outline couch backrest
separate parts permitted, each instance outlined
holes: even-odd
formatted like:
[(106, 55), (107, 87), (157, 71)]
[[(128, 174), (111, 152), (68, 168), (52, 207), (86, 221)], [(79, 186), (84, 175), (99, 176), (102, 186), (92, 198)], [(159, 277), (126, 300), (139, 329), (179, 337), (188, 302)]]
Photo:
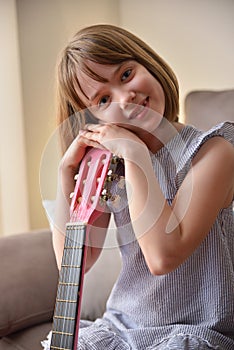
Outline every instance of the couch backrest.
[(206, 130), (219, 123), (225, 121), (229, 120), (234, 122), (234, 88), (229, 90), (217, 91), (193, 91), (189, 93), (186, 97), (185, 102), (185, 123), (190, 124), (202, 130)]

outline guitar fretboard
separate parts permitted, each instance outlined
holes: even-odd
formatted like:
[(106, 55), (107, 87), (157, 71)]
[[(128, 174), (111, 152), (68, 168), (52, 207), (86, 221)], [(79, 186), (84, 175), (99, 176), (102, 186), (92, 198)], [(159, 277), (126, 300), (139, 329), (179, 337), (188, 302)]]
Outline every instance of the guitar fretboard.
[(73, 350), (76, 330), (79, 325), (77, 320), (78, 316), (78, 310), (77, 310), (79, 303), (81, 288), (84, 259), (84, 249), (86, 238), (86, 224), (68, 223), (66, 229), (66, 234), (63, 257), (59, 279), (56, 302), (53, 324), (52, 337), (50, 349), (65, 350)]

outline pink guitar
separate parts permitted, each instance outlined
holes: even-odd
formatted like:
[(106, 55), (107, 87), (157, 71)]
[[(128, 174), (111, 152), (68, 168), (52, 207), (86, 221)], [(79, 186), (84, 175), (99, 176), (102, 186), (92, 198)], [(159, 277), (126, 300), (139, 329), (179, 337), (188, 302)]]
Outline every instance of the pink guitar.
[(111, 152), (92, 148), (84, 157), (80, 165), (79, 172), (70, 208), (70, 221), (66, 227), (66, 235), (61, 269), (59, 278), (56, 302), (53, 323), (52, 337), (51, 341), (50, 350), (75, 350), (78, 342), (78, 337), (81, 306), (82, 292), (89, 230), (90, 226), (104, 210), (105, 206), (105, 202), (110, 196), (110, 186), (113, 179), (117, 162), (117, 158), (112, 156)]

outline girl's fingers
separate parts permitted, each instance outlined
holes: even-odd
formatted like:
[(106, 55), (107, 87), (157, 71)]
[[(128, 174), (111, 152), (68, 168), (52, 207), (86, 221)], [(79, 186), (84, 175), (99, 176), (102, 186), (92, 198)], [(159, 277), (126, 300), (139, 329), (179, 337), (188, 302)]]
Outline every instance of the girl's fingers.
[(83, 131), (81, 135), (79, 137), (79, 143), (81, 143), (87, 147), (92, 147), (104, 149), (106, 148), (104, 146), (100, 144), (99, 139), (100, 138), (98, 134), (88, 131)]
[(102, 125), (98, 124), (86, 124), (83, 131), (82, 129), (81, 132), (84, 131), (88, 131), (86, 130), (91, 131), (97, 131), (100, 127)]

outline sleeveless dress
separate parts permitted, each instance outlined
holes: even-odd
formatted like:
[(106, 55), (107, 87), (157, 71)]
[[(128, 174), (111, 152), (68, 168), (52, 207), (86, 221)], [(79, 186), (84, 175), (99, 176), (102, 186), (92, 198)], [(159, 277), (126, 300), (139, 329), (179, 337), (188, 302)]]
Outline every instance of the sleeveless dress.
[[(113, 191), (121, 197), (117, 206), (109, 203), (110, 210), (114, 213), (117, 230), (117, 238), (122, 258), (122, 269), (109, 298), (103, 317), (93, 322), (81, 320), (78, 350), (188, 350), (193, 349), (206, 350), (210, 349), (229, 350), (234, 350), (234, 218), (232, 205), (220, 211), (209, 233), (203, 242), (185, 262), (175, 270), (165, 275), (153, 276), (146, 265), (143, 255), (134, 234), (130, 221), (125, 188), (119, 186), (117, 180), (113, 186)], [(234, 123), (228, 122), (217, 125), (209, 131), (200, 131), (191, 126), (186, 126), (167, 144), (155, 154), (150, 154), (154, 170), (162, 191), (170, 205), (190, 168), (192, 160), (204, 142), (215, 136), (221, 136), (234, 145)], [(42, 342), (46, 350), (49, 341)]]

